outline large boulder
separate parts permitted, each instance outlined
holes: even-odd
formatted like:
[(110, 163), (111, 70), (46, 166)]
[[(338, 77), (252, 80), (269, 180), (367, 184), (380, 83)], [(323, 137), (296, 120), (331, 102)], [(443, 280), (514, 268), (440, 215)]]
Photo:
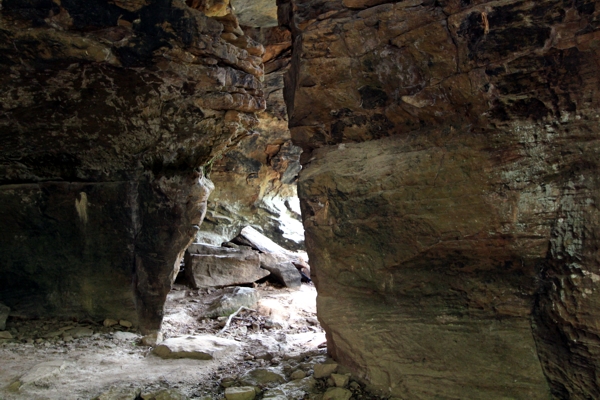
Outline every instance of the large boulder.
[(210, 335), (197, 335), (195, 336), (176, 337), (167, 339), (162, 342), (153, 349), (153, 354), (165, 359), (171, 359), (186, 358), (202, 360), (210, 360), (223, 357), (239, 349), (239, 343), (233, 340), (218, 337)]
[(597, 320), (600, 315), (599, 210), (599, 193), (598, 62), (600, 56), (597, 21), (600, 11), (595, 1), (568, 2), (550, 1), (361, 1), (289, 0), (280, 2), (279, 17), (294, 32), (294, 54), (285, 89), (293, 142), (303, 148), (299, 192), (313, 277), (317, 285), (319, 318), (326, 331), (330, 355), (385, 394), (402, 398), (550, 398), (599, 398), (600, 332)]
[(261, 268), (259, 253), (249, 248), (234, 248), (222, 247), (200, 244), (192, 244), (187, 250), (184, 259), (185, 268), (184, 272), (188, 281), (194, 288), (222, 286), (228, 286), (252, 283), (269, 275), (269, 271)]

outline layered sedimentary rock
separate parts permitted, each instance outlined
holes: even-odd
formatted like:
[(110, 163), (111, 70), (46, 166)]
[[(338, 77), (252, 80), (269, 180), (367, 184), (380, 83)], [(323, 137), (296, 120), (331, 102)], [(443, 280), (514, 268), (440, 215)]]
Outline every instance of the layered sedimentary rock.
[(206, 199), (213, 185), (204, 177), (204, 167), (247, 135), (257, 122), (253, 112), (264, 110), (265, 100), (261, 87), (263, 46), (243, 34), (227, 2), (218, 3), (171, 0), (137, 1), (49, 1), (6, 0), (0, 3), (0, 144), (0, 218), (4, 224), (0, 234), (0, 300), (20, 313), (117, 318), (129, 319), (145, 330), (158, 329), (162, 318), (162, 306), (184, 250), (190, 243), (204, 214)]
[(312, 275), (317, 284), (319, 318), (327, 333), (330, 354), (383, 393), (407, 399), (456, 398), (598, 398), (600, 394), (600, 329), (597, 323), (600, 312), (599, 215), (598, 211), (599, 99), (600, 4), (596, 1), (465, 1), (291, 0), (280, 4), (279, 17), (295, 33), (292, 66), (285, 85), (293, 142), (304, 149), (299, 188)]
[(297, 176), (300, 169), (299, 161), (301, 149), (291, 143), (286, 108), (283, 98), (283, 77), (289, 66), (291, 51), (291, 33), (285, 28), (258, 28), (254, 29), (245, 27), (246, 33), (256, 41), (264, 45), (265, 49), (263, 60), (265, 67), (265, 75), (263, 86), (266, 102), (266, 110), (257, 114), (259, 124), (252, 130), (255, 134), (215, 161), (212, 165), (210, 176), (216, 187), (209, 199), (206, 220), (197, 236), (197, 241), (218, 245), (235, 237), (244, 226), (252, 225), (284, 247), (295, 250), (303, 249), (304, 239), (296, 187)]

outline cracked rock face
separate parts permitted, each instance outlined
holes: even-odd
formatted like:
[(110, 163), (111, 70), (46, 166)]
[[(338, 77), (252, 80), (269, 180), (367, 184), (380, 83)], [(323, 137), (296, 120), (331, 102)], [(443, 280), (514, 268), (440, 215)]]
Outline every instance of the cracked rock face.
[(22, 313), (131, 319), (144, 331), (157, 329), (161, 324), (163, 303), (185, 248), (190, 243), (204, 215), (207, 197), (214, 185), (204, 177), (203, 167), (247, 135), (257, 123), (254, 113), (266, 107), (261, 83), (263, 46), (243, 34), (228, 4), (187, 4), (182, 1), (43, 1), (4, 0), (0, 14), (0, 79), (3, 90), (0, 96), (0, 179), (1, 215), (4, 225), (0, 238), (1, 301)]
[(281, 3), (278, 13), (294, 34), (294, 54), (285, 87), (293, 142), (303, 148), (299, 189), (312, 275), (318, 287), (319, 319), (326, 330), (331, 354), (381, 392), (402, 398), (593, 398), (600, 397), (598, 319), (600, 312), (598, 245), (598, 121), (599, 6), (597, 1), (463, 1), (291, 0)]
[(205, 221), (197, 235), (197, 241), (218, 246), (236, 237), (245, 226), (252, 225), (285, 248), (295, 250), (303, 249), (304, 239), (296, 186), (298, 173), (301, 168), (299, 161), (301, 149), (291, 143), (286, 107), (283, 98), (283, 77), (289, 67), (291, 52), (291, 33), (285, 29), (277, 27), (255, 29), (245, 28), (246, 33), (266, 48), (263, 60), (265, 67), (265, 75), (263, 85), (266, 101), (266, 110), (257, 114), (258, 124), (254, 129), (255, 134), (224, 155), (213, 163), (210, 176), (216, 187), (209, 199)]

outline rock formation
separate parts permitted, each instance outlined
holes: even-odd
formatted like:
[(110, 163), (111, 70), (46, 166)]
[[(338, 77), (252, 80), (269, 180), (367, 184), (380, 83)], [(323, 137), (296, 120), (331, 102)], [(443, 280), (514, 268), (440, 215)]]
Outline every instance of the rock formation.
[(295, 250), (303, 249), (304, 239), (296, 187), (297, 176), (300, 169), (299, 161), (301, 149), (291, 143), (286, 108), (283, 98), (283, 76), (289, 67), (291, 52), (291, 34), (288, 30), (280, 28), (246, 28), (245, 32), (255, 40), (265, 46), (263, 60), (265, 67), (265, 78), (263, 84), (266, 102), (266, 110), (257, 114), (258, 124), (253, 130), (256, 134), (246, 140), (214, 162), (211, 167), (210, 177), (215, 184), (215, 189), (208, 200), (206, 220), (196, 237), (199, 242), (220, 245), (236, 236), (247, 225), (252, 225), (284, 247)]
[[(318, 287), (319, 318), (327, 332), (329, 353), (343, 366), (384, 395), (410, 399), (453, 398), (600, 399), (600, 305), (598, 135), (600, 99), (600, 1), (588, 0), (278, 0), (279, 27), (274, 27), (273, 2), (234, 0), (243, 15), (244, 31), (227, 0), (1, 0), (0, 5), (0, 216), (0, 301), (18, 313), (125, 319), (147, 332), (159, 328), (164, 300), (182, 256), (206, 212), (212, 177), (221, 187), (210, 204), (209, 225), (203, 231), (218, 239), (230, 235), (242, 224), (262, 224), (285, 213), (292, 220), (297, 209), (284, 199), (293, 195), (301, 147), (299, 189), (312, 275)], [(265, 227), (281, 245), (289, 244), (279, 221)], [(287, 113), (283, 110), (281, 82), (285, 69)], [(247, 135), (242, 147), (222, 156)], [(287, 137), (286, 122), (291, 127), (293, 145)]]
[(600, 397), (600, 332), (597, 321), (600, 311), (598, 160), (600, 7), (597, 1), (483, 1), (288, 0), (280, 2), (279, 17), (294, 33), (293, 61), (285, 87), (293, 142), (303, 148), (299, 192), (313, 277), (317, 284), (319, 319), (327, 331), (330, 354), (383, 393), (409, 399), (456, 398), (555, 398), (587, 399)]
[(2, 229), (0, 235), (0, 301), (22, 313), (129, 319), (146, 332), (160, 327), (163, 303), (183, 253), (201, 222), (212, 183), (204, 177), (205, 166), (248, 134), (257, 123), (254, 113), (264, 109), (262, 54), (264, 47), (242, 33), (227, 1), (218, 3), (174, 0), (136, 1), (50, 1), (4, 0), (0, 16), (0, 79), (3, 90), (0, 96), (0, 193)]

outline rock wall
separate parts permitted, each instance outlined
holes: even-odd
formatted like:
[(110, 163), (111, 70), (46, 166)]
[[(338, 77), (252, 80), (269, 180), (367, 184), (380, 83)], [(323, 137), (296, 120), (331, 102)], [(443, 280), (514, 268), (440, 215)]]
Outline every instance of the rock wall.
[(253, 130), (255, 134), (215, 161), (211, 167), (210, 177), (216, 187), (209, 199), (205, 222), (197, 235), (197, 241), (217, 245), (230, 240), (239, 234), (242, 228), (248, 225), (254, 226), (283, 247), (294, 250), (304, 249), (304, 238), (296, 187), (298, 173), (301, 169), (299, 161), (301, 149), (291, 143), (286, 107), (283, 98), (283, 77), (289, 67), (291, 55), (291, 33), (286, 29), (276, 27), (272, 28), (252, 28), (244, 27), (246, 34), (265, 46), (263, 58), (265, 69), (264, 88), (266, 103), (266, 110), (257, 114), (258, 124)]
[(0, 234), (0, 300), (19, 313), (102, 318), (126, 318), (147, 332), (160, 327), (163, 303), (185, 248), (191, 241), (204, 215), (207, 197), (214, 185), (204, 177), (204, 167), (247, 135), (257, 123), (255, 112), (264, 110), (262, 46), (243, 34), (227, 2), (165, 0), (131, 1), (3, 0), (0, 12), (0, 157), (0, 218), (4, 224)]
[(597, 322), (600, 311), (599, 216), (598, 210), (599, 100), (600, 5), (598, 1), (520, 0), (485, 1), (281, 0), (278, 17), (294, 34), (292, 65), (286, 80), (286, 94), (293, 142), (303, 148), (299, 189), (312, 275), (318, 287), (318, 315), (327, 332), (329, 353), (380, 392), (400, 398), (413, 399), (567, 398), (584, 399), (600, 397), (600, 329)]

